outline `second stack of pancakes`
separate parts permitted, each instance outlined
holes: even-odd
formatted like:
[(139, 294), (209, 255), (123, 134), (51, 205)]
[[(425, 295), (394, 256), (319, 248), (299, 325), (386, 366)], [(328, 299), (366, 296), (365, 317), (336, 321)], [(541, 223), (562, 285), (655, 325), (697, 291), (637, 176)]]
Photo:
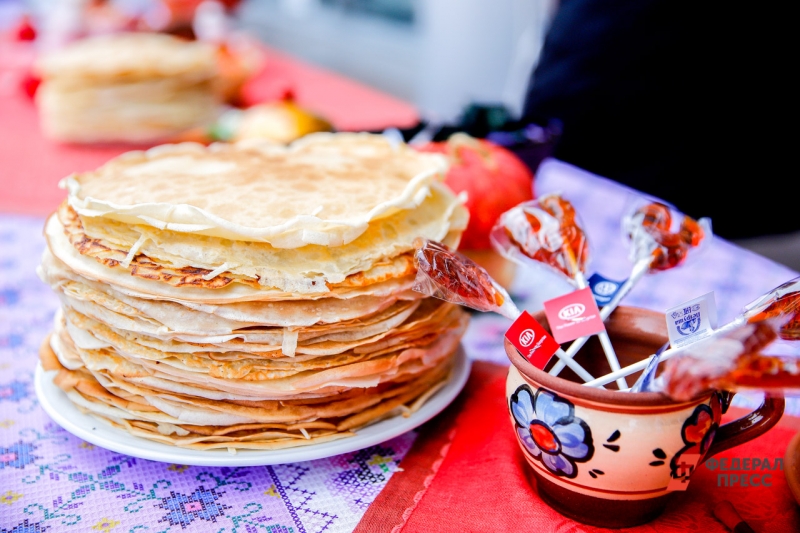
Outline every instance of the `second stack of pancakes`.
[(63, 305), (41, 354), (44, 368), (58, 371), (55, 381), (80, 408), (140, 437), (191, 448), (270, 449), (311, 444), (352, 435), (354, 430), (385, 417), (414, 411), (447, 380), (468, 316), (458, 307), (414, 292), (413, 240), (419, 236), (456, 246), (469, 217), (461, 201), (440, 182), (446, 169), (444, 160), (370, 134), (316, 134), (287, 147), (264, 145), (168, 145), (119, 157), (96, 171), (67, 177), (68, 197), (44, 228), (48, 243), (39, 274), (58, 293)]

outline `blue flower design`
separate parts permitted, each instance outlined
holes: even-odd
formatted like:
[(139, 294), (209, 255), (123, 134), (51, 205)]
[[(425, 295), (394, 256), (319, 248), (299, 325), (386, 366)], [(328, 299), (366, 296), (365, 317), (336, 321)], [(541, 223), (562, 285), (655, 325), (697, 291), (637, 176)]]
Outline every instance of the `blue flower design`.
[(0, 402), (5, 401), (9, 401), (18, 402), (29, 397), (30, 395), (28, 384), (21, 381), (16, 380), (4, 385), (0, 385)]
[(159, 522), (169, 522), (170, 526), (180, 525), (183, 529), (197, 518), (208, 521), (216, 522), (218, 516), (224, 516), (224, 511), (230, 507), (217, 501), (224, 492), (218, 493), (215, 488), (207, 489), (201, 486), (189, 495), (171, 491), (170, 496), (162, 498), (162, 502), (157, 506), (168, 511), (166, 515), (159, 520)]
[(559, 476), (574, 478), (578, 475), (576, 463), (590, 461), (594, 452), (593, 442), (590, 427), (581, 419), (574, 416), (574, 406), (570, 402), (547, 390), (539, 389), (534, 396), (529, 386), (521, 384), (510, 398), (510, 410), (514, 419), (517, 435), (524, 448), (531, 456), (540, 461), (551, 472)]
[(20, 291), (16, 289), (8, 288), (0, 289), (0, 306), (13, 306), (19, 301)]
[(31, 453), (36, 449), (36, 445), (30, 443), (18, 442), (6, 448), (0, 446), (0, 469), (11, 467), (22, 469), (27, 465), (32, 463), (39, 458)]
[(23, 521), (23, 522), (17, 525), (10, 529), (4, 528), (0, 529), (0, 533), (42, 533), (49, 529), (49, 526), (42, 525), (40, 522), (35, 522), (31, 523), (28, 518)]

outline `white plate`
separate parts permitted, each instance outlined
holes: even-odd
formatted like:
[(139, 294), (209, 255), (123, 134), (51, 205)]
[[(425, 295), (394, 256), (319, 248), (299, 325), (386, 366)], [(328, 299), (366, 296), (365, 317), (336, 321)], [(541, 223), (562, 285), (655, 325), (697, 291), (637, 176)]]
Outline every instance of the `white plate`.
[(454, 369), (449, 382), (433, 396), (417, 411), (408, 417), (397, 416), (360, 429), (355, 436), (318, 444), (278, 450), (243, 450), (233, 453), (223, 450), (193, 450), (160, 443), (133, 436), (124, 430), (114, 427), (102, 420), (81, 412), (53, 382), (56, 371), (46, 371), (38, 364), (35, 375), (35, 389), (41, 405), (48, 415), (59, 425), (76, 436), (90, 443), (119, 453), (150, 460), (196, 466), (240, 466), (271, 465), (318, 459), (358, 450), (386, 441), (415, 428), (432, 418), (450, 404), (466, 384), (471, 365), (462, 348), (458, 349)]

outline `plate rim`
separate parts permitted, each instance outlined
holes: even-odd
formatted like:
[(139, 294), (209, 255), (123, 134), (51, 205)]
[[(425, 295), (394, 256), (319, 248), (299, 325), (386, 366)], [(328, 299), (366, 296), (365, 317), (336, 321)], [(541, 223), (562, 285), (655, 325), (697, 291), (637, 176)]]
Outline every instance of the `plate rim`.
[[(472, 362), (466, 355), (463, 346), (459, 345), (455, 355), (455, 364), (448, 382), (438, 391), (418, 410), (408, 417), (400, 415), (370, 425), (357, 431), (355, 436), (322, 443), (275, 450), (240, 450), (234, 453), (223, 450), (194, 450), (161, 443), (135, 436), (99, 418), (81, 412), (53, 382), (55, 371), (46, 371), (38, 361), (34, 377), (35, 391), (41, 407), (53, 421), (72, 435), (101, 448), (141, 459), (193, 466), (230, 467), (275, 465), (326, 458), (363, 449), (384, 442), (416, 428), (434, 417), (452, 403), (465, 386), (470, 374)], [(87, 421), (92, 429), (88, 429), (72, 419)], [(61, 403), (55, 404), (51, 395), (59, 399)], [(106, 435), (117, 436), (110, 440)], [(147, 445), (139, 448), (137, 444)]]

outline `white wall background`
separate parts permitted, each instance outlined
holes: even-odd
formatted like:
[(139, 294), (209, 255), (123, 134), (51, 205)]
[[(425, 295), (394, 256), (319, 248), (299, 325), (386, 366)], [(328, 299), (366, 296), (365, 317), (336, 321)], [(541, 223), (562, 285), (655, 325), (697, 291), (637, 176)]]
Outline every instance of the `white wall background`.
[(557, 0), (410, 0), (415, 19), (410, 23), (359, 12), (316, 0), (249, 0), (242, 5), (239, 16), (243, 25), (267, 43), (318, 65), (334, 70), (415, 104), (426, 119), (445, 122), (456, 120), (468, 103), (504, 104), (514, 113), (520, 112), (530, 73), (538, 57), (547, 23)]

